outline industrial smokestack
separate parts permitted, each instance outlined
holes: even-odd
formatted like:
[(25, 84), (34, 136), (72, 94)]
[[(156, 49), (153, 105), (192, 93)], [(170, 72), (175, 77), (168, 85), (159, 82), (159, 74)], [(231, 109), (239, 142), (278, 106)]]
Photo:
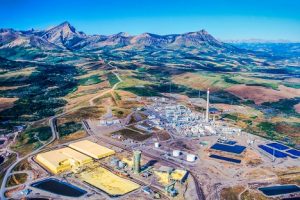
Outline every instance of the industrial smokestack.
[(206, 122), (210, 121), (209, 120), (209, 89), (208, 87), (207, 94), (207, 99), (206, 112)]

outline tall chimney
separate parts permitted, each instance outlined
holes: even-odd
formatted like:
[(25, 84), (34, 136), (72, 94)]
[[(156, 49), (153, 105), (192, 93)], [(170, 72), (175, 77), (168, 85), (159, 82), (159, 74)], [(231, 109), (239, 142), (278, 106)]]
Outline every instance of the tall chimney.
[(207, 99), (206, 112), (206, 122), (210, 121), (209, 120), (209, 89), (208, 87), (207, 94)]

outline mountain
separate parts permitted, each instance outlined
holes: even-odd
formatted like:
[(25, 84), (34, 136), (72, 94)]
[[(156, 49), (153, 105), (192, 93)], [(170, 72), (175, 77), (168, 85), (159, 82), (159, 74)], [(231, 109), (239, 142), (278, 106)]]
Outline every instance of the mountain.
[(15, 47), (32, 48), (37, 48), (43, 50), (48, 50), (59, 49), (56, 45), (40, 37), (33, 34), (33, 31), (24, 32), (16, 31), (12, 29), (0, 29), (0, 49), (15, 48)]
[(54, 44), (63, 48), (64, 47), (68, 49), (72, 49), (72, 46), (76, 45), (79, 42), (85, 39), (86, 37), (86, 35), (84, 33), (76, 31), (76, 29), (72, 26), (71, 26), (69, 22), (63, 22), (63, 23), (46, 31), (45, 32), (41, 37), (49, 42)]
[(47, 30), (38, 30), (18, 31), (11, 29), (0, 29), (0, 48), (14, 48), (18, 47), (27, 48), (33, 48), (45, 50), (68, 50), (72, 51), (81, 50), (97, 50), (103, 48), (126, 48), (135, 49), (152, 47), (150, 48), (170, 48), (193, 47), (197, 48), (202, 47), (225, 48), (233, 48), (228, 45), (216, 39), (205, 30), (180, 34), (159, 35), (150, 33), (145, 33), (133, 36), (123, 32), (116, 34), (105, 36), (107, 35), (86, 35), (85, 33), (78, 31), (68, 22), (64, 22), (59, 25)]

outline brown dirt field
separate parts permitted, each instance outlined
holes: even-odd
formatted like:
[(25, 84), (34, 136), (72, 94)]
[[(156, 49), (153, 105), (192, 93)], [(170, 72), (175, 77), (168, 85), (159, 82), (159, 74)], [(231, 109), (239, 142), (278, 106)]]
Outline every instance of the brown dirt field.
[(241, 200), (263, 200), (274, 199), (272, 198), (268, 198), (263, 195), (264, 194), (258, 193), (260, 192), (246, 190), (246, 191), (241, 194)]
[(286, 135), (292, 138), (296, 144), (298, 144), (300, 143), (300, 139), (299, 135), (300, 131), (300, 127), (296, 124), (281, 123), (277, 123), (275, 127), (276, 132)]
[(300, 167), (289, 167), (281, 169), (277, 171), (276, 170), (276, 174), (278, 175), (278, 183), (283, 184), (295, 184), (299, 185), (300, 183)]
[(58, 145), (59, 144), (63, 144), (67, 142), (69, 142), (75, 140), (79, 140), (77, 139), (88, 137), (88, 135), (85, 131), (81, 130), (80, 130), (76, 132), (63, 137), (58, 140), (56, 140), (48, 146), (50, 147), (54, 147)]
[(265, 102), (275, 102), (280, 100), (281, 99), (287, 99), (296, 97), (300, 96), (300, 89), (296, 89), (287, 87), (282, 85), (279, 86), (279, 90), (275, 90), (267, 88), (260, 86), (249, 86), (243, 84), (239, 85), (232, 86), (226, 89), (225, 90), (241, 98), (246, 99), (252, 100), (257, 104), (261, 104)]
[(236, 187), (223, 188), (221, 192), (221, 200), (237, 200), (239, 199), (238, 196), (244, 189), (244, 187), (240, 186), (234, 186)]
[(244, 159), (245, 163), (252, 166), (256, 166), (262, 163), (262, 161), (259, 154), (254, 151), (250, 149), (247, 149), (245, 153), (245, 157)]
[(250, 180), (254, 180), (263, 179), (267, 177), (276, 177), (276, 175), (268, 169), (258, 168), (253, 168), (255, 169), (251, 169), (242, 174), (243, 177)]
[(166, 131), (159, 131), (155, 132), (155, 133), (157, 137), (158, 137), (159, 141), (163, 141), (167, 140), (171, 138), (168, 132)]
[(86, 106), (88, 107), (83, 107), (78, 109), (63, 116), (65, 117), (62, 118), (67, 118), (71, 121), (79, 122), (80, 121), (86, 119), (97, 119), (101, 117), (106, 111), (103, 107), (99, 106)]
[(213, 106), (224, 111), (226, 111), (230, 113), (239, 113), (244, 114), (248, 116), (262, 116), (263, 114), (263, 113), (248, 106), (241, 105), (237, 105), (221, 104), (213, 104)]
[(296, 112), (300, 114), (300, 103), (299, 103), (295, 105), (294, 104), (294, 108)]
[[(64, 99), (69, 102), (68, 103), (65, 107), (66, 112), (67, 111), (74, 108), (79, 107), (85, 106), (89, 106), (89, 100), (92, 98), (105, 91), (102, 86), (100, 88), (99, 84), (94, 84), (96, 85), (86, 86), (80, 86), (78, 90), (70, 95), (69, 95)], [(101, 84), (104, 83), (103, 81)]]
[(178, 75), (172, 77), (172, 81), (177, 84), (184, 85), (194, 89), (198, 89), (205, 90), (209, 87), (211, 91), (218, 91), (222, 89), (224, 89), (230, 86), (231, 85), (227, 83), (218, 77), (209, 76), (205, 76), (201, 74), (193, 73), (186, 73)]
[(294, 117), (287, 117), (278, 116), (271, 118), (271, 122), (274, 123), (282, 122), (291, 123), (300, 123), (300, 118)]
[(17, 98), (0, 98), (0, 111), (13, 107), (15, 101), (19, 99)]

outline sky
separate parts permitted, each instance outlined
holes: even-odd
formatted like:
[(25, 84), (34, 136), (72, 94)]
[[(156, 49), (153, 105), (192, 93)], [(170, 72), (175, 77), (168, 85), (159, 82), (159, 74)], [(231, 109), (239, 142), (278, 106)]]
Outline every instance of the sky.
[(70, 22), (77, 30), (85, 32), (87, 34), (114, 34), (120, 32), (127, 32), (134, 35), (146, 32), (161, 34), (183, 33), (205, 29), (216, 38), (224, 40), (255, 39), (262, 39), (273, 40), (282, 39), (294, 41), (300, 41), (300, 1), (296, 0), (190, 0), (0, 0), (0, 28), (13, 28), (18, 30), (39, 29), (45, 29), (59, 24), (65, 21)]

